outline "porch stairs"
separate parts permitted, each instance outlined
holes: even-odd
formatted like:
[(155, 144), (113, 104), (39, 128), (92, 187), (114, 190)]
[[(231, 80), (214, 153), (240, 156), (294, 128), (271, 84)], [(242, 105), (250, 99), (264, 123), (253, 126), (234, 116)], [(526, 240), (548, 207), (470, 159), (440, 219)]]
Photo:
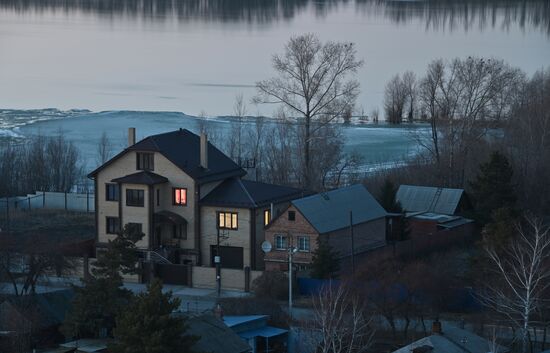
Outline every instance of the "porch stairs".
[(172, 262), (157, 252), (153, 250), (140, 250), (144, 253), (146, 261), (153, 262), (151, 263), (168, 264), (172, 264)]

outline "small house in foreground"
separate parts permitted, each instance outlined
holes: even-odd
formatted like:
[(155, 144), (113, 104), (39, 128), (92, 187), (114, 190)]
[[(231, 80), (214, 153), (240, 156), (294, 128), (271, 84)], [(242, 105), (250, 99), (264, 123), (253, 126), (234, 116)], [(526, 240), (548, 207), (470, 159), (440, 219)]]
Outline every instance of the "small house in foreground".
[(440, 322), (434, 322), (432, 331), (432, 335), (425, 337), (395, 351), (392, 353), (483, 353), (505, 353), (510, 351), (508, 349), (477, 335), (470, 331), (448, 325), (443, 331)]
[(293, 261), (297, 264), (299, 269), (307, 269), (312, 260), (312, 254), (316, 247), (317, 239), (326, 240), (339, 255), (341, 259), (350, 259), (352, 254), (357, 255), (386, 245), (386, 212), (382, 207), (363, 185), (350, 186), (293, 200), (288, 208), (269, 224), (265, 231), (265, 237), (272, 245), (272, 250), (265, 255), (266, 270), (279, 270), (286, 271), (288, 267), (288, 249), (293, 247), (297, 250)]

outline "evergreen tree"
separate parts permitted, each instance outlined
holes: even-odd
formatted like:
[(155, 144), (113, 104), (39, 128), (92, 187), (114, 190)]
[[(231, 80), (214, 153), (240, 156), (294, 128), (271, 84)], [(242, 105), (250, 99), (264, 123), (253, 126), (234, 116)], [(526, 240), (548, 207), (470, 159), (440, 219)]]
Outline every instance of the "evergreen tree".
[(132, 296), (131, 292), (123, 288), (122, 274), (136, 273), (136, 266), (138, 259), (135, 243), (143, 237), (143, 233), (137, 232), (134, 228), (127, 226), (114, 240), (109, 241), (105, 250), (99, 252), (90, 278), (84, 280), (82, 287), (74, 286), (75, 296), (71, 309), (65, 319), (62, 329), (65, 336), (78, 338), (99, 337), (103, 335), (110, 336), (115, 325), (115, 318), (128, 304)]
[(329, 279), (333, 277), (335, 273), (339, 271), (339, 264), (338, 253), (332, 249), (328, 241), (317, 238), (317, 247), (313, 253), (310, 273), (312, 278), (321, 279)]
[(66, 317), (62, 327), (62, 331), (66, 337), (81, 338), (97, 338), (105, 335), (110, 336), (115, 325), (115, 318), (117, 314), (125, 308), (131, 299), (132, 293), (128, 290), (123, 288), (121, 282), (106, 278), (93, 278), (93, 277), (84, 281), (84, 287), (74, 286), (75, 296), (71, 308)]
[(137, 295), (127, 309), (120, 313), (116, 321), (117, 325), (114, 331), (115, 342), (109, 351), (116, 353), (194, 353), (192, 347), (197, 341), (198, 337), (184, 334), (187, 329), (185, 317), (171, 314), (180, 307), (180, 299), (172, 297), (172, 292), (162, 293), (162, 283), (158, 280), (154, 280), (148, 287), (148, 292)]
[(396, 199), (397, 187), (393, 184), (389, 178), (386, 178), (382, 186), (378, 200), (381, 205), (387, 212), (398, 213), (402, 213), (402, 208), (400, 204)]
[(493, 248), (497, 250), (504, 249), (510, 240), (514, 238), (515, 234), (517, 233), (516, 224), (519, 218), (519, 213), (514, 209), (503, 207), (493, 211), (491, 215), (491, 221), (483, 227), (483, 241), (486, 246)]
[(122, 280), (121, 274), (132, 274), (137, 272), (136, 265), (139, 258), (136, 248), (136, 243), (143, 238), (144, 234), (128, 224), (127, 224), (122, 232), (118, 234), (114, 240), (109, 240), (107, 246), (106, 250), (99, 253), (97, 261), (92, 271), (95, 277), (108, 278), (114, 280)]
[(492, 213), (499, 208), (508, 208), (513, 209), (517, 198), (515, 192), (512, 182), (513, 171), (506, 157), (501, 153), (497, 151), (491, 154), (489, 161), (481, 165), (476, 180), (470, 183), (472, 190), (476, 208), (476, 212), (480, 222), (484, 224), (490, 222)]

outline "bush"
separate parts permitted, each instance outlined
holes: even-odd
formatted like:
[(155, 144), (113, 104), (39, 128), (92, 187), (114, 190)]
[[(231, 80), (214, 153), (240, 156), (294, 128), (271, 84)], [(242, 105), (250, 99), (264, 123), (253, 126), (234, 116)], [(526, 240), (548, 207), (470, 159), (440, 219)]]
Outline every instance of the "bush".
[(284, 272), (276, 271), (265, 271), (262, 275), (254, 280), (252, 284), (252, 289), (257, 297), (262, 298), (267, 298), (277, 300), (288, 300), (288, 276)]

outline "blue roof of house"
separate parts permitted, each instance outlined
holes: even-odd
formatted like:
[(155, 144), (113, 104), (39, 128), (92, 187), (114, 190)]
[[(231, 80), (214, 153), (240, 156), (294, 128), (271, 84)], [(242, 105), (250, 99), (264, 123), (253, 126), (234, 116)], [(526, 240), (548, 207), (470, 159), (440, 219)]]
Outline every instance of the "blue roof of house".
[(224, 323), (229, 327), (231, 327), (245, 323), (254, 321), (264, 319), (268, 317), (268, 315), (240, 315), (238, 316), (224, 316), (223, 319)]
[(260, 337), (269, 338), (285, 334), (289, 331), (287, 330), (269, 326), (266, 326), (261, 328), (242, 332), (239, 333), (239, 336), (244, 339), (248, 339), (256, 337)]
[(310, 196), (292, 201), (292, 203), (303, 215), (314, 228), (321, 234), (326, 233), (344, 228), (350, 226), (350, 210), (352, 213), (353, 226), (377, 219), (385, 217), (387, 213), (374, 197), (369, 193), (365, 186), (358, 184)]

